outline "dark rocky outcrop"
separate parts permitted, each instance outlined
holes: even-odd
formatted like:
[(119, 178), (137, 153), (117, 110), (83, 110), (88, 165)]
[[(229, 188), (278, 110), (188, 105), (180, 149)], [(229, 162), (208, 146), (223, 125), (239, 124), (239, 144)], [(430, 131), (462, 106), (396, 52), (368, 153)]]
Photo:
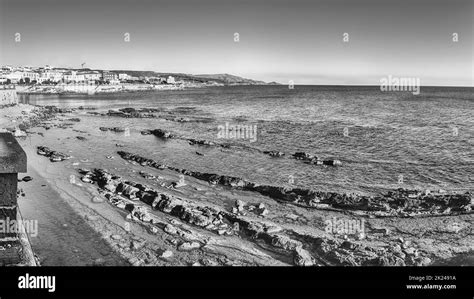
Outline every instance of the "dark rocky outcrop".
[[(272, 150), (270, 151), (265, 151), (245, 145), (237, 144), (217, 143), (209, 140), (189, 138), (183, 137), (161, 129), (155, 129), (153, 130), (145, 130), (141, 131), (141, 135), (148, 135), (152, 134), (159, 138), (166, 139), (170, 139), (170, 138), (183, 140), (188, 142), (190, 145), (203, 146), (210, 146), (222, 148), (224, 149), (237, 148), (250, 151), (257, 152), (267, 155), (271, 157), (283, 157), (286, 155), (284, 152)], [(297, 152), (290, 156), (297, 160), (301, 160), (306, 163), (316, 165), (339, 166), (343, 163), (339, 160), (322, 160), (310, 154), (303, 152)]]
[(126, 152), (120, 150), (118, 153), (123, 159), (136, 162), (143, 166), (148, 166), (161, 169), (166, 168), (207, 182), (211, 184), (225, 186), (242, 190), (256, 192), (274, 199), (302, 206), (323, 209), (341, 209), (351, 211), (361, 211), (366, 214), (373, 214), (377, 216), (400, 216), (404, 217), (426, 215), (440, 215), (454, 213), (465, 213), (471, 211), (471, 194), (444, 194), (430, 193), (426, 194), (416, 190), (397, 189), (381, 195), (373, 196), (318, 191), (301, 188), (287, 188), (279, 186), (263, 185), (247, 181), (241, 178), (210, 173), (205, 173), (177, 168), (157, 163), (156, 161)]
[(98, 108), (92, 107), (88, 107), (80, 106), (76, 109), (81, 110), (95, 110)]
[(303, 152), (297, 152), (292, 155), (295, 159), (302, 160), (311, 160), (316, 159), (318, 158), (310, 154)]
[(263, 153), (268, 155), (272, 157), (281, 157), (285, 155), (285, 153), (278, 151), (264, 151)]
[(45, 156), (49, 158), (51, 162), (59, 162), (65, 160), (67, 160), (71, 158), (69, 155), (59, 152), (52, 150), (47, 147), (43, 146), (38, 146), (37, 149), (37, 154)]
[(135, 113), (138, 111), (134, 108), (129, 107), (120, 109), (118, 110), (124, 113)]
[[(224, 223), (223, 218), (219, 211), (213, 208), (194, 205), (178, 197), (168, 194), (159, 192), (143, 185), (121, 179), (121, 178), (113, 175), (102, 169), (95, 169), (92, 173), (87, 171), (82, 173), (88, 175), (92, 182), (97, 182), (99, 187), (112, 193), (120, 195), (132, 200), (138, 200), (150, 206), (154, 209), (174, 216), (190, 224), (205, 228), (212, 231), (216, 231), (221, 228)], [(136, 207), (134, 206), (125, 206), (125, 208), (132, 212)]]
[[(303, 235), (291, 230), (272, 230), (270, 224), (225, 211), (217, 207), (206, 206), (169, 194), (161, 192), (143, 185), (128, 181), (114, 175), (103, 169), (96, 169), (92, 171), (82, 168), (79, 172), (90, 177), (92, 183), (96, 183), (106, 193), (105, 197), (115, 206), (130, 212), (130, 217), (153, 225), (153, 218), (145, 207), (135, 203), (129, 203), (122, 201), (123, 197), (134, 200), (138, 200), (155, 209), (177, 218), (186, 223), (215, 233), (219, 235), (237, 235), (250, 241), (259, 241), (271, 247), (273, 251), (285, 255), (292, 260), (294, 265), (303, 266), (326, 265), (351, 266), (398, 266), (426, 264), (430, 261), (428, 257), (420, 255), (416, 250), (405, 250), (403, 254), (395, 243), (387, 247), (371, 247), (357, 241), (343, 240), (330, 237), (316, 237), (308, 235)], [(199, 242), (190, 241), (179, 244), (178, 250), (183, 251), (197, 250), (204, 246)], [(170, 220), (171, 224), (161, 224), (163, 231), (169, 234), (179, 236), (181, 230)], [(244, 207), (245, 203), (241, 201), (237, 201), (235, 206)]]
[(174, 138), (175, 136), (169, 132), (159, 129), (154, 129), (156, 130), (151, 130), (150, 133), (157, 137), (165, 139)]
[(129, 118), (160, 118), (169, 121), (177, 122), (182, 123), (189, 123), (193, 122), (200, 123), (209, 123), (214, 122), (214, 118), (199, 116), (189, 116), (183, 117), (182, 114), (186, 115), (195, 113), (194, 109), (183, 109), (187, 107), (179, 107), (171, 111), (161, 108), (136, 108), (129, 107), (116, 110), (110, 110), (106, 113), (103, 113), (99, 115), (107, 116)]
[(334, 166), (338, 166), (342, 165), (342, 162), (339, 160), (323, 160), (323, 165)]
[[(112, 205), (130, 212), (129, 217), (153, 225), (153, 220), (146, 208), (137, 204), (127, 203), (120, 199), (122, 196), (138, 200), (157, 210), (177, 218), (189, 224), (215, 233), (219, 235), (234, 235), (240, 232), (240, 223), (242, 223), (243, 233), (254, 239), (260, 239), (288, 255), (293, 257), (295, 265), (304, 266), (310, 266), (315, 265), (315, 259), (303, 246), (301, 242), (293, 240), (287, 236), (271, 235), (264, 230), (265, 226), (257, 222), (251, 222), (237, 218), (229, 213), (209, 206), (197, 205), (184, 199), (149, 188), (140, 184), (128, 181), (113, 175), (102, 169), (96, 169), (92, 172), (86, 169), (80, 169), (80, 173), (90, 178), (92, 183), (97, 183), (100, 188), (106, 192), (105, 196)], [(200, 242), (188, 241), (180, 244), (177, 249), (181, 251), (190, 251), (199, 249), (203, 246)], [(181, 229), (172, 224), (167, 224), (162, 227), (163, 231), (174, 236), (182, 235)]]
[(339, 166), (342, 165), (342, 162), (338, 160), (322, 160), (319, 158), (313, 155), (309, 154), (305, 152), (297, 152), (292, 155), (293, 159), (301, 160), (308, 164), (321, 165), (335, 166)]
[(157, 117), (153, 114), (151, 113), (145, 113), (149, 110), (145, 111), (141, 109), (129, 108), (123, 108), (118, 111), (113, 110), (109, 110), (106, 115), (109, 116), (119, 117), (128, 118), (153, 118)]
[(217, 144), (211, 141), (205, 140), (189, 139), (187, 139), (190, 145), (197, 145), (212, 146), (216, 146)]
[(125, 132), (125, 129), (124, 128), (116, 127), (110, 127), (112, 128), (106, 127), (100, 127), (99, 129), (102, 131), (106, 132), (107, 131), (115, 132), (116, 133), (120, 133)]

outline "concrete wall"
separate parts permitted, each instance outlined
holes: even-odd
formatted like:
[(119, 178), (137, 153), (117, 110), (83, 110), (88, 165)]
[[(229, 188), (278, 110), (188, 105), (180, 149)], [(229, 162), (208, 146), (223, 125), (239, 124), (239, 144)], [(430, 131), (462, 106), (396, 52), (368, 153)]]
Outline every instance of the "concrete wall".
[(18, 104), (18, 98), (17, 93), (15, 89), (4, 89), (0, 87), (0, 106), (3, 105), (14, 104)]

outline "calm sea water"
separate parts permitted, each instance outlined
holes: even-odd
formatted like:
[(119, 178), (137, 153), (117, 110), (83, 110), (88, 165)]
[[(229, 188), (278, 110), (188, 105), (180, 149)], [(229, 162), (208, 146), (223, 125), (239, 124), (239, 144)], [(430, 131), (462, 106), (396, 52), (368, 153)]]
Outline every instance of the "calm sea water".
[[(82, 120), (75, 129), (90, 131), (93, 135), (101, 136), (100, 142), (114, 146), (116, 141), (126, 142), (137, 152), (172, 165), (189, 169), (243, 177), (249, 180), (276, 185), (295, 185), (320, 190), (371, 193), (398, 187), (463, 191), (474, 191), (474, 88), (422, 88), (420, 94), (415, 96), (408, 92), (382, 92), (376, 87), (295, 86), (291, 91), (287, 86), (272, 86), (246, 87), (225, 87), (191, 90), (80, 96), (76, 95), (61, 96), (23, 95), (20, 101), (32, 104), (66, 107), (88, 106), (104, 110), (128, 107), (145, 107), (162, 108), (165, 115), (207, 118), (207, 122), (178, 123), (161, 119), (131, 119), (91, 116), (81, 111)], [(289, 154), (298, 151), (304, 151), (326, 159), (340, 159), (343, 163), (343, 167), (325, 167), (305, 164), (297, 160), (272, 158), (257, 152), (248, 150), (211, 148), (191, 146), (180, 140), (163, 141), (153, 136), (142, 136), (140, 130), (162, 128), (192, 138), (212, 140), (218, 142), (230, 142), (264, 150), (278, 150)], [(217, 139), (218, 126), (228, 124), (257, 125), (257, 141)], [(120, 126), (130, 128), (131, 136), (119, 136), (113, 133), (105, 134), (97, 129), (101, 126)], [(201, 156), (196, 155), (196, 150), (205, 155)]]

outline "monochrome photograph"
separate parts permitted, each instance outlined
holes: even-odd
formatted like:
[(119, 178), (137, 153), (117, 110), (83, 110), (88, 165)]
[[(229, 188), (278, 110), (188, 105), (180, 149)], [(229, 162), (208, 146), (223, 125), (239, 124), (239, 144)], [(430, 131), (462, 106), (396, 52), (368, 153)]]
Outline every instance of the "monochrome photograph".
[[(152, 267), (157, 270), (172, 267), (276, 267), (323, 267), (327, 268), (390, 267), (474, 267), (474, 46), (474, 3), (470, 0), (354, 0), (231, 0), (153, 0), (0, 0), (0, 265), (35, 267)], [(457, 289), (454, 275), (427, 285), (424, 277), (412, 277), (402, 287), (444, 290)], [(56, 292), (54, 277), (42, 280), (25, 271), (16, 281), (19, 289), (42, 288)]]

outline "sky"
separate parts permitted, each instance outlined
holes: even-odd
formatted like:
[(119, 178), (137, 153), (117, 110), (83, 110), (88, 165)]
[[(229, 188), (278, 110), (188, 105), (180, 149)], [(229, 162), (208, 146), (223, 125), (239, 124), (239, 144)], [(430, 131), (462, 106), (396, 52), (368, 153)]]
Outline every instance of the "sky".
[[(455, 86), (474, 86), (474, 0), (250, 0), (75, 0), (0, 0), (0, 65), (20, 65), (70, 67), (79, 68), (83, 62), (86, 67), (98, 69), (119, 69), (200, 74), (227, 73), (258, 80), (300, 84), (378, 85), (382, 77), (419, 77), (422, 85)], [(457, 33), (458, 41), (453, 42), (453, 33)], [(344, 33), (348, 34), (348, 42), (343, 41)]]

